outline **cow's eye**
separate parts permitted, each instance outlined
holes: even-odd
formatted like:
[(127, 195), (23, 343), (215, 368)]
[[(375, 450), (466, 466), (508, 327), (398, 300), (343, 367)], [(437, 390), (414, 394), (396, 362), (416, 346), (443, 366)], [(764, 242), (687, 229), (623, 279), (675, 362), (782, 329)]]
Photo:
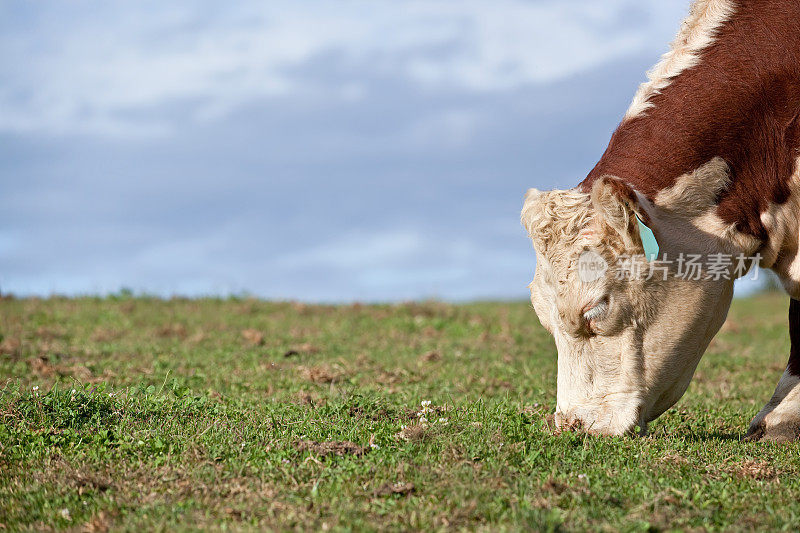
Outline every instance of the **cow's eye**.
[(605, 296), (598, 300), (583, 312), (583, 317), (586, 322), (591, 324), (591, 322), (600, 318), (608, 311), (609, 305), (609, 300), (608, 296)]

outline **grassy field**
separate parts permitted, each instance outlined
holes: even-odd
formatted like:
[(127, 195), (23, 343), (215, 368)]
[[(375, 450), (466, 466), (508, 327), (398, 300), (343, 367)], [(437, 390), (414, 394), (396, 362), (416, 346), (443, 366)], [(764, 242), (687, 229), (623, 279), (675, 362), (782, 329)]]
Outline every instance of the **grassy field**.
[(107, 299), (1, 299), (0, 305), (0, 529), (146, 530), (237, 529), (541, 529), (545, 530), (800, 529), (800, 446), (740, 442), (750, 419), (769, 398), (788, 357), (787, 297), (768, 295), (735, 302), (726, 325), (710, 347), (684, 400), (651, 425), (650, 437), (600, 438), (571, 433), (554, 435), (546, 419), (555, 407), (556, 348), (526, 303), (420, 304), (333, 307), (248, 300), (161, 300), (121, 296)]

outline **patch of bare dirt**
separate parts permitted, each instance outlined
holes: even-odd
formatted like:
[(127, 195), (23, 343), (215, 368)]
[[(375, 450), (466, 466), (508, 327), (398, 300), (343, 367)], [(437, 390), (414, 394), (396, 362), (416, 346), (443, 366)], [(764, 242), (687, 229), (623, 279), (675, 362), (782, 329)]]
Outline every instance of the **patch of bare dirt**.
[(369, 411), (360, 406), (349, 406), (348, 412), (351, 417), (361, 419), (368, 419), (374, 421), (387, 420), (392, 418), (391, 414), (387, 409), (383, 407), (373, 411)]
[(124, 332), (115, 329), (103, 327), (97, 327), (93, 332), (90, 338), (93, 342), (108, 342), (116, 340), (120, 338), (124, 335)]
[(105, 492), (114, 487), (114, 483), (110, 477), (104, 477), (98, 474), (83, 474), (75, 472), (72, 472), (67, 475), (71, 480), (73, 485), (77, 487), (79, 496), (87, 492), (92, 491)]
[(84, 383), (98, 381), (102, 381), (102, 378), (96, 378), (89, 368), (85, 366), (81, 365), (74, 365), (65, 369), (68, 374), (71, 375), (80, 381)]
[[(91, 370), (85, 366), (80, 364), (58, 364), (53, 361), (50, 356), (38, 356), (27, 360), (31, 373), (41, 378), (49, 378), (55, 376), (71, 376), (83, 383), (95, 383), (114, 376), (111, 371), (105, 370), (102, 376), (95, 376)], [(57, 359), (65, 357), (56, 355)]]
[(304, 343), (295, 346), (291, 348), (284, 353), (285, 358), (293, 357), (303, 355), (311, 355), (319, 353), (321, 350), (319, 347), (310, 343)]
[(325, 404), (327, 400), (319, 395), (306, 391), (300, 391), (295, 394), (293, 399), (294, 403), (311, 407), (316, 408), (320, 406)]
[(396, 482), (394, 483), (386, 483), (374, 491), (374, 495), (377, 497), (384, 497), (394, 495), (408, 496), (416, 491), (415, 484), (408, 482)]
[(362, 456), (368, 449), (349, 441), (331, 441), (319, 442), (308, 440), (301, 440), (294, 445), (298, 451), (309, 451), (319, 456), (323, 457), (331, 455), (342, 456), (349, 455)]
[(170, 323), (168, 324), (164, 324), (156, 330), (156, 335), (163, 338), (174, 338), (185, 339), (188, 335), (188, 330), (185, 325), (178, 323)]
[(779, 472), (767, 462), (749, 459), (739, 463), (729, 466), (728, 472), (739, 477), (760, 480), (772, 480), (776, 478)]
[(264, 334), (256, 329), (246, 329), (241, 331), (241, 335), (245, 342), (251, 345), (257, 345), (259, 346), (264, 345), (265, 341)]
[(587, 495), (591, 493), (585, 483), (573, 484), (569, 484), (553, 478), (550, 478), (542, 484), (540, 496), (541, 500), (538, 502), (539, 506), (548, 506), (544, 502), (549, 498), (554, 496), (556, 497), (564, 495)]
[(421, 380), (420, 376), (406, 369), (401, 368), (397, 368), (392, 370), (381, 370), (375, 378), (376, 382), (382, 385), (390, 386), (393, 385), (417, 383)]
[(21, 341), (17, 338), (5, 338), (0, 344), (0, 355), (6, 355), (16, 357), (20, 355)]
[(442, 333), (433, 326), (425, 326), (420, 333), (424, 337), (428, 338), (432, 338), (439, 337)]
[(31, 372), (37, 376), (46, 378), (52, 376), (56, 373), (56, 368), (50, 363), (48, 357), (40, 356), (28, 360)]
[(679, 465), (688, 464), (689, 460), (685, 457), (675, 454), (666, 454), (660, 458), (660, 462), (672, 465)]
[(441, 354), (437, 351), (434, 350), (426, 353), (420, 356), (420, 361), (425, 362), (433, 362), (441, 360)]
[(200, 330), (191, 335), (187, 340), (188, 342), (194, 344), (198, 344), (202, 342), (208, 338), (204, 331)]
[(297, 368), (303, 378), (314, 383), (325, 384), (334, 383), (344, 378), (345, 374), (341, 368), (333, 367), (324, 363), (323, 365), (309, 367), (303, 366)]
[(108, 532), (113, 524), (113, 521), (110, 515), (104, 511), (100, 511), (82, 526), (80, 530), (83, 533), (104, 533)]
[(425, 440), (430, 434), (431, 430), (430, 426), (421, 424), (411, 424), (402, 428), (401, 431), (396, 434), (395, 437), (401, 440), (412, 442), (417, 442)]
[(38, 482), (52, 484), (60, 483), (65, 484), (70, 488), (74, 490), (80, 495), (93, 491), (104, 492), (111, 490), (115, 490), (117, 487), (111, 474), (104, 472), (84, 472), (74, 467), (60, 456), (57, 455), (50, 459), (46, 470), (38, 472), (34, 471), (33, 476)]
[(542, 491), (559, 495), (570, 490), (570, 486), (564, 483), (558, 481), (551, 478), (546, 481), (541, 487)]

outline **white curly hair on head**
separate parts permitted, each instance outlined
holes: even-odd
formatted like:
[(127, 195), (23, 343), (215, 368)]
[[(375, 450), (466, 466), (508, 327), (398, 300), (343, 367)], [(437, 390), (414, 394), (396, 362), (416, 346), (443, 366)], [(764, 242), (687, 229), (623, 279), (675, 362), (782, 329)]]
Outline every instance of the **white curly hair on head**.
[(529, 235), (538, 251), (550, 257), (554, 244), (563, 249), (578, 245), (580, 240), (588, 238), (591, 234), (591, 224), (593, 217), (593, 213), (590, 195), (575, 189), (566, 190), (542, 191), (535, 189), (529, 189), (527, 193), (521, 216), (521, 220)]

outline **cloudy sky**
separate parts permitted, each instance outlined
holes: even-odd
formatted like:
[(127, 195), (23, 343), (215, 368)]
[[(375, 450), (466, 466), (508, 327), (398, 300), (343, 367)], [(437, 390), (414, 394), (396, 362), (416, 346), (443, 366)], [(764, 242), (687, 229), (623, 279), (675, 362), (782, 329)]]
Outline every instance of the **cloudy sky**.
[(0, 290), (19, 294), (102, 293), (124, 288), (164, 295), (249, 293), (264, 297), (319, 301), (506, 298), (526, 298), (535, 258), (518, 220), (525, 189), (571, 186), (579, 182), (597, 161), (644, 73), (665, 50), (686, 11), (689, 1), (641, 0), (452, 0), (208, 2), (31, 2), (0, 2)]

